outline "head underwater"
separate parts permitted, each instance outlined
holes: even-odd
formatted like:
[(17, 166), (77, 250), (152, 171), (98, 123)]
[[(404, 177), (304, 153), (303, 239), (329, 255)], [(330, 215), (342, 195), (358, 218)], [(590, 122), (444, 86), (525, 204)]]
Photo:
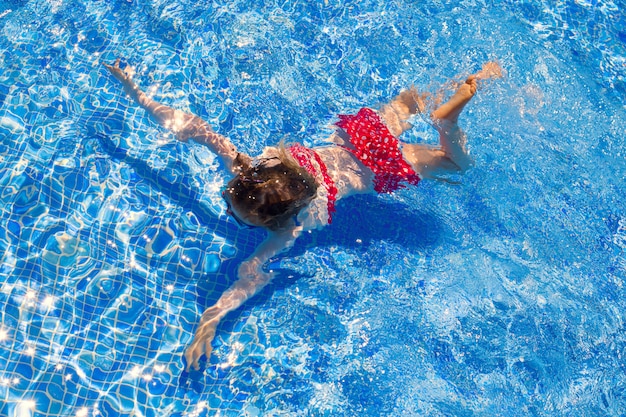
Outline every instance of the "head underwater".
[(242, 154), (238, 154), (234, 162), (238, 174), (228, 184), (222, 195), (228, 204), (231, 216), (234, 209), (244, 217), (245, 221), (235, 217), (236, 221), (249, 225), (264, 227), (273, 231), (282, 230), (289, 226), (302, 208), (306, 206), (317, 193), (317, 185), (315, 179), (294, 161), (281, 145), (278, 155), (254, 160)]

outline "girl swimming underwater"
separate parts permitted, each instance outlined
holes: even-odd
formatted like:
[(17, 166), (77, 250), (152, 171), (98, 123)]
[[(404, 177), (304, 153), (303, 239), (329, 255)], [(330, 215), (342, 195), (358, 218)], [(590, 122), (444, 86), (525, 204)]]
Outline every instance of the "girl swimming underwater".
[(457, 123), (459, 115), (475, 94), (478, 81), (502, 76), (501, 69), (495, 61), (485, 64), (479, 72), (469, 76), (448, 101), (434, 110), (430, 116), (439, 134), (440, 146), (403, 143), (396, 138), (411, 127), (409, 117), (425, 111), (425, 95), (420, 95), (414, 88), (404, 91), (378, 111), (363, 107), (356, 115), (339, 116), (336, 130), (329, 139), (334, 145), (311, 148), (298, 144), (266, 148), (260, 156), (252, 157), (238, 150), (228, 138), (213, 131), (209, 124), (197, 116), (167, 107), (149, 98), (131, 79), (129, 68), (121, 69), (119, 59), (112, 65), (104, 65), (122, 84), (125, 92), (161, 125), (175, 133), (178, 139), (185, 142), (190, 138), (207, 146), (220, 157), (226, 168), (233, 176), (222, 195), (227, 204), (227, 212), (241, 225), (265, 227), (269, 234), (251, 256), (240, 265), (236, 282), (224, 292), (217, 302), (203, 313), (192, 343), (186, 351), (187, 370), (199, 368), (199, 360), (203, 354), (209, 359), (217, 325), (227, 313), (237, 308), (271, 281), (274, 273), (264, 271), (263, 266), (269, 259), (293, 245), (296, 238), (304, 231), (315, 229), (331, 223), (336, 202), (342, 198), (359, 193), (390, 193), (408, 184), (415, 185), (422, 179), (438, 179), (449, 173), (463, 173), (473, 164), (465, 146), (465, 136)]

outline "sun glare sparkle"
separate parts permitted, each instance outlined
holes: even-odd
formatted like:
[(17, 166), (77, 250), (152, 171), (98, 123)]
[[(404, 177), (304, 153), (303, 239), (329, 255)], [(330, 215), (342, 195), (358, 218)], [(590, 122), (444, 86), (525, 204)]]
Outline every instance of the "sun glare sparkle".
[(14, 415), (17, 417), (28, 417), (32, 416), (32, 413), (35, 409), (36, 404), (35, 401), (31, 400), (22, 400), (18, 402)]
[(76, 412), (76, 417), (84, 417), (88, 416), (89, 410), (87, 407), (84, 407), (82, 408)]
[(54, 308), (55, 298), (54, 296), (46, 296), (42, 303), (43, 306), (49, 309)]

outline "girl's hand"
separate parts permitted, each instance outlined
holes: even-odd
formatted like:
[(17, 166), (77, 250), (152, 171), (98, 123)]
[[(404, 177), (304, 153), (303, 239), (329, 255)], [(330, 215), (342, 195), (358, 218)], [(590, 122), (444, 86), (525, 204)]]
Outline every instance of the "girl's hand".
[(126, 87), (133, 85), (131, 79), (132, 78), (133, 72), (130, 66), (126, 66), (124, 69), (120, 68), (120, 58), (117, 58), (113, 65), (109, 65), (105, 63), (102, 64), (108, 69), (110, 73)]
[(196, 370), (200, 369), (199, 362), (200, 358), (204, 355), (208, 362), (212, 352), (212, 341), (215, 337), (216, 329), (222, 317), (228, 312), (237, 308), (267, 284), (272, 278), (275, 273), (262, 271), (259, 260), (255, 258), (251, 260), (243, 262), (240, 266), (238, 272), (238, 280), (223, 294), (215, 305), (207, 309), (203, 314), (193, 340), (187, 349), (184, 355), (187, 363), (186, 372), (192, 367)]

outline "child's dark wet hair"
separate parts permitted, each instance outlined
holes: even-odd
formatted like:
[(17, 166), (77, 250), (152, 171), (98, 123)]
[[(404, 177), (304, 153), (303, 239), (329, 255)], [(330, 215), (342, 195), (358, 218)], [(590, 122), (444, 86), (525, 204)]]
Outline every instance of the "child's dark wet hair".
[(255, 163), (251, 163), (250, 158), (240, 153), (235, 160), (233, 165), (240, 171), (227, 185), (224, 195), (225, 200), (240, 212), (246, 214), (246, 221), (253, 225), (265, 227), (273, 231), (284, 229), (303, 207), (307, 205), (317, 193), (317, 185), (315, 179), (303, 168), (287, 154), (285, 148), (281, 145), (279, 151), (279, 156), (262, 159)]

